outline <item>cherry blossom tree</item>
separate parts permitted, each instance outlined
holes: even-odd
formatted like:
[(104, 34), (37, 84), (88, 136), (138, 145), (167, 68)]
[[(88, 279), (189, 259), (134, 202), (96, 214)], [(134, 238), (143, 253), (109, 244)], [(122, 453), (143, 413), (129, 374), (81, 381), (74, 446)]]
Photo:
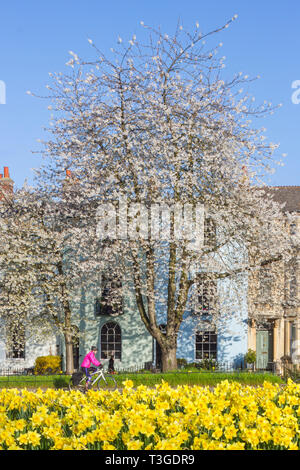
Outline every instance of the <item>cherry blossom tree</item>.
[[(71, 307), (72, 298), (75, 302), (77, 288), (82, 282), (82, 272), (78, 258), (73, 253), (77, 251), (74, 219), (71, 224), (64, 209), (64, 200), (55, 201), (35, 188), (24, 187), (2, 202), (0, 207), (1, 219), (1, 238), (2, 242), (0, 260), (2, 276), (0, 282), (1, 289), (0, 314), (6, 325), (6, 341), (9, 348), (10, 336), (16, 339), (14, 349), (23, 349), (26, 336), (26, 342), (43, 343), (55, 335), (63, 336), (65, 345), (66, 373), (72, 373), (74, 368), (73, 359), (73, 344), (78, 338), (77, 322)], [(88, 275), (85, 266), (85, 280)], [(22, 337), (18, 339), (18, 331)]]
[[(188, 32), (179, 24), (173, 36), (142, 24), (141, 41), (134, 35), (128, 42), (119, 38), (116, 48), (105, 56), (90, 39), (95, 58), (85, 61), (72, 52), (68, 65), (70, 72), (53, 74), (48, 96), (53, 117), (44, 150), (45, 162), (37, 173), (37, 191), (60, 203), (64, 217), (60, 222), (64, 235), (67, 226), (75, 238), (77, 247), (89, 263), (89, 271), (108, 273), (111, 279), (132, 279), (137, 308), (145, 327), (161, 346), (163, 371), (176, 368), (177, 335), (187, 309), (193, 308), (193, 293), (197, 288), (198, 275), (203, 272), (213, 280), (228, 278), (245, 282), (243, 275), (270, 263), (274, 269), (289, 256), (288, 238), (281, 223), (281, 207), (270, 199), (264, 189), (265, 176), (275, 167), (274, 153), (278, 146), (265, 140), (265, 130), (254, 125), (252, 120), (274, 111), (273, 105), (256, 105), (252, 97), (242, 90), (253, 80), (239, 73), (229, 77), (225, 67), (225, 58), (220, 56), (221, 43), (210, 48), (207, 44), (228, 27), (235, 17), (222, 27), (207, 33), (201, 33), (197, 24), (194, 32)], [(79, 267), (78, 263), (72, 267), (75, 277)], [(65, 185), (66, 169), (71, 184)], [(188, 224), (183, 217), (191, 214)], [(121, 297), (115, 288), (114, 298)], [(58, 281), (53, 277), (55, 290)]]

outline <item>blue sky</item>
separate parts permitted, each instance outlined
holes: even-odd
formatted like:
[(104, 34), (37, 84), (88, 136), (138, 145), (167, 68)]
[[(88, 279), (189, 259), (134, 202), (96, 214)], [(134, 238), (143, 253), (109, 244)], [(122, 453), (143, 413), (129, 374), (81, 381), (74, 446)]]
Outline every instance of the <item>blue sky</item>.
[(239, 18), (215, 39), (216, 43), (222, 41), (224, 45), (222, 51), (226, 58), (227, 73), (242, 72), (251, 76), (260, 75), (260, 79), (252, 84), (250, 89), (258, 102), (265, 100), (284, 105), (274, 115), (256, 123), (266, 127), (268, 137), (271, 141), (280, 143), (280, 153), (287, 153), (284, 166), (278, 168), (269, 183), (277, 185), (300, 185), (300, 104), (293, 104), (291, 98), (294, 91), (291, 87), (293, 81), (300, 80), (300, 36), (299, 32), (300, 4), (298, 0), (273, 1), (265, 0), (183, 0), (112, 0), (108, 1), (96, 0), (43, 0), (11, 0), (0, 4), (0, 80), (6, 84), (6, 104), (0, 104), (0, 167), (9, 166), (11, 176), (19, 188), (26, 178), (32, 182), (32, 168), (39, 166), (41, 159), (38, 153), (40, 147), (36, 140), (46, 137), (43, 129), (48, 125), (50, 114), (47, 101), (27, 95), (27, 90), (38, 93), (45, 94), (50, 72), (67, 71), (65, 64), (70, 57), (68, 51), (72, 50), (84, 57), (92, 57), (92, 51), (87, 39), (91, 37), (101, 50), (109, 53), (110, 47), (114, 47), (119, 35), (124, 39), (141, 34), (140, 20), (152, 26), (160, 26), (169, 34), (173, 33), (179, 19), (186, 28), (193, 28), (197, 20), (201, 31), (205, 32), (222, 25), (236, 13)]

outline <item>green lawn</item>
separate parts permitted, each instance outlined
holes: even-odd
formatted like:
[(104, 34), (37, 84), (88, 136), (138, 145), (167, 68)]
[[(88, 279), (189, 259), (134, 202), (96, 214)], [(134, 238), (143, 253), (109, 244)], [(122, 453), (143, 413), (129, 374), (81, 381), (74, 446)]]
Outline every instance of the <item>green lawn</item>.
[[(230, 372), (232, 373), (220, 372), (196, 372), (180, 371), (178, 372), (158, 373), (154, 374), (150, 373), (121, 373), (114, 375), (119, 387), (122, 387), (122, 382), (126, 380), (132, 380), (135, 387), (139, 385), (144, 385), (152, 387), (159, 383), (163, 380), (167, 382), (172, 386), (181, 385), (191, 385), (214, 386), (218, 383), (224, 380), (233, 381), (248, 385), (259, 385), (266, 381), (273, 383), (283, 384), (284, 380), (280, 377), (270, 373)], [(0, 388), (10, 388), (14, 387), (19, 388), (49, 388), (47, 387), (62, 388), (67, 387), (70, 379), (70, 376), (60, 375), (55, 375), (51, 376), (18, 376), (0, 377)]]
[(68, 386), (70, 378), (69, 376), (62, 375), (36, 376), (32, 375), (24, 376), (13, 375), (9, 376), (0, 376), (0, 388), (40, 388), (38, 387), (45, 388), (60, 388)]

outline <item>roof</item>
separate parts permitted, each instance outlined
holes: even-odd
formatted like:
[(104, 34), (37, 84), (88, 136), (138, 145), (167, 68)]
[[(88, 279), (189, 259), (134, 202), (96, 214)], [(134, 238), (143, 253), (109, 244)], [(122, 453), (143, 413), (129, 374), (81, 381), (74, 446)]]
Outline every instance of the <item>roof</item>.
[(300, 212), (300, 186), (276, 186), (272, 187), (268, 186), (270, 187), (264, 189), (268, 191), (271, 191), (273, 200), (281, 204), (286, 203), (283, 209), (286, 212)]

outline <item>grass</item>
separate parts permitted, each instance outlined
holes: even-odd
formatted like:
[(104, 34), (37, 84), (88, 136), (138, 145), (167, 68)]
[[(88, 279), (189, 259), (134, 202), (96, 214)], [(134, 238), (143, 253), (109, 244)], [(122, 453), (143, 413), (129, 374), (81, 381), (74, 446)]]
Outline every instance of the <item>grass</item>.
[(143, 385), (154, 386), (163, 380), (167, 382), (172, 386), (183, 385), (189, 385), (214, 386), (223, 380), (234, 381), (244, 384), (251, 385), (257, 385), (262, 384), (265, 380), (274, 383), (284, 383), (284, 381), (278, 376), (268, 373), (259, 373), (237, 372), (230, 373), (214, 372), (167, 372), (169, 373), (146, 374), (122, 374), (114, 376), (120, 386), (123, 380), (132, 380), (134, 386)]
[(0, 376), (0, 388), (48, 388), (62, 388), (67, 387), (69, 382), (70, 378), (69, 376), (59, 375), (55, 375), (41, 376), (37, 375), (33, 376), (24, 376), (13, 375), (9, 376)]
[[(205, 371), (201, 372), (185, 371), (161, 373), (151, 374), (153, 373), (119, 373), (114, 376), (119, 387), (122, 387), (122, 382), (126, 380), (131, 380), (135, 387), (142, 385), (153, 387), (158, 384), (163, 380), (167, 382), (172, 386), (185, 385), (215, 386), (223, 380), (234, 381), (247, 385), (251, 385), (255, 386), (261, 384), (265, 381), (282, 384), (286, 382), (280, 377), (270, 373), (231, 372), (211, 372)], [(65, 375), (51, 375), (47, 376), (16, 376), (0, 377), (0, 388), (64, 388), (68, 387), (70, 377)]]

